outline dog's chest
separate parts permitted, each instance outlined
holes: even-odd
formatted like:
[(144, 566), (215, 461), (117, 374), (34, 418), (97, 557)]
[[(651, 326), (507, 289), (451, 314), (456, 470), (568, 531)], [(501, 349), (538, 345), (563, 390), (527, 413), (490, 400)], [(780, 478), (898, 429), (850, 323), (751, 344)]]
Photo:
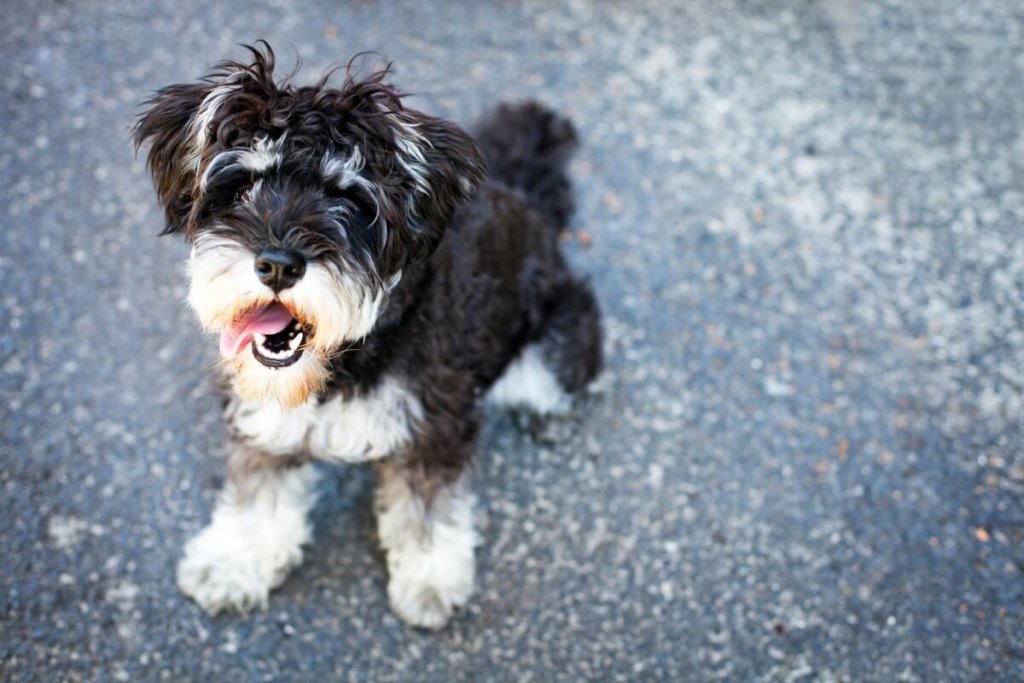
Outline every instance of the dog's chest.
[(227, 407), (226, 416), (229, 426), (242, 441), (271, 455), (308, 454), (319, 459), (356, 463), (381, 458), (393, 453), (410, 442), (415, 425), (422, 417), (422, 406), (418, 399), (396, 379), (386, 379), (374, 388), (360, 395), (348, 398), (337, 396), (320, 403), (313, 401), (293, 409), (283, 409), (276, 404), (257, 405), (234, 401)]

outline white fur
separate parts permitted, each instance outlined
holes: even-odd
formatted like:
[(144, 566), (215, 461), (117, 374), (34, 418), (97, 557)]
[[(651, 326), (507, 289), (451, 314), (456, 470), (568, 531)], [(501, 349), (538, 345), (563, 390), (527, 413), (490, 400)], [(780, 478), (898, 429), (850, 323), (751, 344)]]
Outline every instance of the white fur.
[(465, 605), (473, 590), (475, 566), (474, 548), (478, 541), (473, 525), (473, 498), (463, 484), (458, 484), (438, 494), (427, 511), (423, 500), (410, 489), (404, 479), (392, 473), (385, 473), (378, 488), (376, 503), (379, 538), (386, 555), (389, 573), (388, 596), (393, 610), (405, 621), (414, 626), (434, 629), (442, 627), (452, 615), (455, 609)]
[(365, 396), (346, 400), (340, 395), (326, 402), (317, 409), (317, 420), (308, 432), (307, 441), (310, 452), (319, 458), (351, 462), (362, 462), (387, 456), (409, 442), (416, 423), (424, 419), (421, 402), (397, 381), (389, 378)]
[(366, 163), (357, 144), (347, 158), (325, 156), (321, 163), (321, 174), (327, 179), (334, 182), (341, 189), (345, 189), (353, 185), (357, 185), (364, 190), (373, 201), (377, 203), (377, 186), (361, 174)]
[(203, 100), (189, 126), (189, 131), (192, 137), (192, 141), (190, 153), (184, 156), (185, 164), (194, 172), (198, 172), (202, 157), (208, 143), (208, 129), (214, 117), (226, 98), (237, 89), (235, 82), (240, 75), (232, 74), (226, 78), (224, 83), (213, 89)]
[(358, 340), (369, 333), (376, 321), (385, 296), (401, 280), (401, 271), (397, 272), (385, 283), (372, 287), (339, 270), (335, 265), (315, 262), (309, 264), (304, 275), (295, 285), (276, 294), (260, 281), (254, 269), (255, 255), (236, 241), (208, 234), (199, 237), (194, 244), (188, 266), (190, 304), (205, 329), (213, 333), (222, 332), (244, 311), (279, 300), (304, 324), (312, 325), (312, 334), (305, 340), (303, 356), (290, 366), (283, 368), (269, 368), (261, 364), (245, 349), (223, 365), (236, 393), (248, 401), (260, 403), (275, 400), (288, 407), (300, 406), (311, 395), (321, 390), (328, 378), (327, 359), (344, 343)]
[(237, 397), (233, 397), (225, 415), (228, 424), (238, 432), (238, 436), (247, 444), (259, 450), (272, 455), (290, 455), (304, 452), (307, 434), (316, 420), (316, 401), (312, 399), (295, 408), (286, 408), (275, 402), (251, 403), (240, 401)]
[[(259, 281), (254, 269), (255, 254), (234, 241), (215, 236), (201, 235), (193, 247), (188, 267), (190, 283), (189, 302), (204, 327), (210, 332), (220, 332), (245, 309), (275, 300), (274, 291)], [(362, 338), (371, 330), (387, 289), (374, 291), (328, 265), (311, 262), (301, 280), (276, 296), (287, 306), (300, 313), (315, 326), (314, 337), (306, 342), (318, 351), (330, 352), (344, 342)]]
[(487, 396), (490, 401), (504, 407), (527, 408), (540, 415), (564, 415), (571, 407), (571, 398), (558, 382), (557, 378), (544, 361), (540, 348), (535, 345), (530, 345), (523, 350), (518, 358), (511, 363), (502, 376), (493, 386)]
[(415, 424), (423, 418), (423, 409), (418, 399), (395, 378), (388, 378), (366, 394), (347, 399), (337, 396), (321, 404), (311, 400), (290, 410), (272, 402), (258, 405), (238, 402), (229, 407), (228, 420), (246, 443), (265, 452), (278, 455), (308, 453), (317, 458), (350, 463), (366, 462), (392, 454), (411, 440)]
[(396, 127), (395, 143), (397, 148), (395, 158), (412, 179), (417, 192), (429, 195), (430, 189), (427, 179), (429, 172), (423, 146), (430, 144), (429, 140), (417, 130), (417, 124), (396, 114), (393, 119)]
[(244, 167), (253, 172), (262, 172), (280, 163), (283, 157), (280, 148), (286, 137), (286, 133), (277, 138), (260, 137), (255, 140), (252, 149), (242, 151), (238, 158), (238, 162)]
[(340, 273), (332, 266), (315, 262), (308, 265), (305, 275), (292, 287), (281, 292), (279, 296), (282, 302), (298, 309), (315, 325), (314, 337), (308, 343), (319, 351), (330, 352), (344, 342), (361, 339), (369, 333), (375, 323), (385, 295), (385, 289), (373, 290), (357, 281), (346, 273)]
[(240, 312), (239, 307), (243, 302), (258, 301), (272, 298), (274, 292), (260, 282), (254, 271), (254, 255), (236, 242), (222, 238), (203, 235), (196, 240), (186, 269), (190, 285), (188, 299), (200, 322), (209, 331), (218, 332), (229, 324)]
[(255, 141), (252, 149), (234, 149), (222, 152), (209, 163), (204, 171), (200, 180), (200, 189), (206, 190), (212, 172), (223, 173), (235, 165), (254, 173), (261, 173), (281, 162), (282, 155), (278, 148), (283, 140), (284, 136), (276, 139), (260, 138)]
[(182, 591), (194, 599), (203, 609), (212, 614), (225, 610), (246, 611), (255, 608), (265, 608), (269, 592), (281, 583), (290, 570), (301, 563), (303, 555), (302, 546), (311, 540), (311, 528), (306, 516), (313, 503), (312, 488), (315, 482), (315, 472), (310, 464), (292, 469), (251, 472), (240, 486), (230, 482), (222, 492), (210, 524), (186, 544), (185, 555), (178, 567), (178, 584)]
[(323, 355), (311, 350), (305, 351), (299, 359), (291, 365), (283, 368), (269, 368), (260, 363), (248, 347), (231, 360), (222, 362), (221, 366), (227, 381), (236, 396), (253, 403), (273, 403), (286, 407), (300, 406), (324, 387), (330, 375)]

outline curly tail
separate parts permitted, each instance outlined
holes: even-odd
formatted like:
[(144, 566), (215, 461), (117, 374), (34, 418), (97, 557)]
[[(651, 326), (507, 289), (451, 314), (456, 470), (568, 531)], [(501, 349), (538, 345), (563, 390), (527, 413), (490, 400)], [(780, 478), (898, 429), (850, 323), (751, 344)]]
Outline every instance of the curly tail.
[(531, 205), (553, 229), (559, 230), (566, 226), (574, 210), (574, 199), (566, 168), (572, 154), (579, 144), (573, 122), (534, 100), (521, 103), (500, 105), (479, 123), (475, 132), (476, 142), (486, 158), (489, 179), (504, 184), (525, 194)]

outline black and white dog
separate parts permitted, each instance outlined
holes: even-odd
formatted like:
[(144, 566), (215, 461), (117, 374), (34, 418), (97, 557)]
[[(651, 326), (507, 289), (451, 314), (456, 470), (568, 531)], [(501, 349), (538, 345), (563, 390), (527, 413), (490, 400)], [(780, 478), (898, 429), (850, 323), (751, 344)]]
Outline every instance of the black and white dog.
[(170, 233), (182, 234), (191, 245), (189, 302), (206, 330), (218, 335), (227, 395), (225, 416), (232, 438), (227, 481), (208, 526), (188, 543), (177, 573), (180, 588), (209, 612), (265, 607), (269, 594), (302, 559), (303, 545), (309, 543), (314, 461), (374, 464), (378, 477), (376, 509), (380, 542), (387, 556), (389, 604), (409, 625), (440, 628), (473, 591), (475, 537), (467, 477), (485, 394), (500, 404), (524, 406), (542, 414), (564, 411), (573, 395), (588, 385), (601, 367), (599, 311), (590, 289), (568, 269), (557, 238), (573, 207), (565, 166), (577, 140), (571, 123), (536, 103), (500, 107), (481, 124), (475, 139), (455, 125), (404, 107), (400, 94), (384, 82), (386, 70), (361, 78), (349, 67), (342, 84), (332, 87), (329, 73), (312, 87), (274, 81), (274, 52), (264, 43), (249, 63), (225, 62), (199, 83), (172, 85), (155, 93), (133, 131), (137, 146), (149, 145), (148, 162)]

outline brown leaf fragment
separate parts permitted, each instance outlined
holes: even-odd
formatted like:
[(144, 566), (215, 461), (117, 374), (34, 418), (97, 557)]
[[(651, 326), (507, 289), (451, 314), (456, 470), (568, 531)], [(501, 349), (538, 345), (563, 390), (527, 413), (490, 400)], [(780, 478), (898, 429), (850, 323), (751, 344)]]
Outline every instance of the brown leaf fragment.
[(835, 451), (838, 458), (841, 462), (845, 462), (848, 460), (850, 448), (850, 442), (848, 438), (842, 437), (835, 446)]
[(619, 213), (622, 209), (622, 200), (613, 192), (609, 191), (604, 194), (603, 201), (608, 210), (613, 213)]

